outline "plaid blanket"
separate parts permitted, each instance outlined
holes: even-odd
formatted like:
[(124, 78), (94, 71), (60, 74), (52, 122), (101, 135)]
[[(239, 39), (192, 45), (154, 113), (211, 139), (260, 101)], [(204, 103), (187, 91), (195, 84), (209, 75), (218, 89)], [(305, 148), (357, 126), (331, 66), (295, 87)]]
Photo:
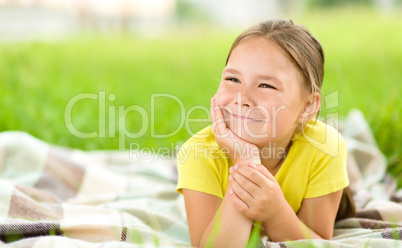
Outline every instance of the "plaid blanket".
[[(386, 174), (386, 159), (379, 149), (370, 128), (361, 112), (357, 110), (353, 110), (349, 114), (347, 118), (337, 123), (332, 123), (342, 134), (346, 141), (348, 149), (348, 163), (347, 168), (350, 181), (350, 188), (353, 193), (356, 206), (357, 213), (355, 218), (349, 218), (335, 223), (334, 236), (332, 240), (304, 240), (276, 243), (265, 240), (262, 246), (275, 248), (298, 247), (331, 247), (336, 248), (365, 247), (402, 247), (402, 190), (397, 191), (395, 181), (390, 175)], [(329, 120), (328, 124), (332, 124)]]
[[(142, 151), (82, 151), (49, 145), (23, 132), (2, 132), (0, 136), (0, 247), (53, 247), (118, 248), (151, 247), (190, 247), (190, 243), (183, 199), (176, 191), (177, 173), (174, 159), (159, 158), (154, 154), (146, 154)], [(339, 127), (347, 141), (349, 152), (348, 169), (358, 211), (357, 217), (336, 222), (333, 240), (304, 240), (275, 243), (263, 238), (259, 244), (263, 247), (402, 247), (402, 191), (396, 191), (396, 185), (392, 178), (385, 174), (386, 160), (377, 148), (369, 127), (360, 112), (353, 112)]]
[(159, 159), (143, 154), (139, 155), (134, 153), (106, 151), (88, 152), (52, 146), (21, 132), (2, 132), (0, 136), (0, 240), (4, 247), (128, 247), (188, 247), (190, 243), (183, 200), (181, 195), (176, 192), (177, 173), (174, 159)]

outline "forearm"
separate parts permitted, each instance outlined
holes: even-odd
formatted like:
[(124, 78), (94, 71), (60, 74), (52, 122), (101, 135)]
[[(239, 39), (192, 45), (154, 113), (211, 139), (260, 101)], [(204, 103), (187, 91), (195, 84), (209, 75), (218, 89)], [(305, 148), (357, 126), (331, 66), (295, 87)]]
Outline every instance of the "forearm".
[[(248, 219), (238, 211), (236, 209), (231, 201), (228, 191), (220, 206), (213, 219), (207, 228), (202, 237), (200, 243), (200, 247), (245, 247), (249, 239), (250, 234), (252, 226), (252, 220)], [(228, 190), (229, 190), (230, 186), (229, 185)]]
[(267, 235), (272, 241), (277, 242), (288, 240), (311, 239), (323, 239), (318, 234), (304, 224), (298, 217), (294, 212), (290, 206), (291, 205), (287, 205), (284, 210), (276, 218), (271, 221), (264, 221), (264, 227)]

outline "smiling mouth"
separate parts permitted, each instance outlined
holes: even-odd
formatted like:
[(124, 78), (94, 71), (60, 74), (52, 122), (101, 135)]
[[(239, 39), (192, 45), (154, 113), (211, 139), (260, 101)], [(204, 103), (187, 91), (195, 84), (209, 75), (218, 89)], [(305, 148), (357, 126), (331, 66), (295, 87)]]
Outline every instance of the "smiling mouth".
[(250, 118), (242, 116), (236, 115), (237, 114), (233, 114), (229, 112), (228, 112), (232, 117), (233, 115), (233, 118), (239, 119), (251, 122), (262, 122), (265, 120), (261, 119), (258, 119)]

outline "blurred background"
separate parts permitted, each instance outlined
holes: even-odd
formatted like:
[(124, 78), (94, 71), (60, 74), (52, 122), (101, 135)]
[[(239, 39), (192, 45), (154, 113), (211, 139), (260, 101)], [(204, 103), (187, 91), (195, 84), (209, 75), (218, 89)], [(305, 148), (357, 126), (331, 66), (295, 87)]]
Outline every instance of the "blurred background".
[(357, 108), (363, 112), (374, 134), (380, 148), (387, 157), (389, 170), (398, 180), (402, 187), (402, 117), (402, 103), (400, 95), (402, 91), (402, 0), (177, 0), (0, 0), (0, 131), (21, 130), (52, 144), (86, 150), (109, 149), (129, 149), (132, 143), (137, 148), (167, 149), (174, 155), (174, 147), (182, 144), (194, 133), (208, 125), (208, 112), (210, 99), (216, 92), (230, 45), (240, 32), (251, 25), (271, 17), (291, 18), (294, 22), (304, 24), (322, 42), (326, 57), (323, 95), (336, 96), (330, 107), (323, 103), (321, 117), (331, 114), (345, 117), (350, 109)]

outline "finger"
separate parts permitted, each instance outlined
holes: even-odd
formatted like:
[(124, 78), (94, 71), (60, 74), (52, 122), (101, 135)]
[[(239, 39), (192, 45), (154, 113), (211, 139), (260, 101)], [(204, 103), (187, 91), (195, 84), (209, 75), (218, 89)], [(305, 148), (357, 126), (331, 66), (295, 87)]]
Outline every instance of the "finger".
[(243, 185), (241, 185), (236, 181), (235, 180), (232, 184), (232, 188), (231, 188), (238, 197), (249, 206), (253, 199), (253, 197), (248, 191), (244, 189)]
[(215, 106), (214, 97), (212, 97), (211, 100), (210, 106), (210, 110), (211, 122), (214, 123), (216, 119), (215, 114), (214, 108)]
[(212, 97), (211, 100), (210, 114), (211, 116), (212, 127), (215, 134), (215, 135), (219, 135), (221, 130), (221, 128), (220, 126), (219, 130), (217, 126), (219, 122), (217, 121), (216, 112), (217, 114), (216, 108), (215, 97)]
[(247, 213), (248, 209), (249, 211), (249, 206), (243, 201), (239, 198), (239, 196), (235, 193), (233, 189), (230, 189), (230, 192), (229, 192), (231, 200), (233, 204), (238, 211), (243, 214)]
[(225, 131), (226, 131), (227, 128), (223, 118), (223, 115), (221, 107), (216, 105), (216, 100), (217, 99), (213, 98), (213, 109), (215, 120), (215, 124), (217, 131), (221, 134)]
[(211, 100), (211, 116), (212, 126), (214, 131), (216, 135), (224, 135), (228, 130), (228, 129), (225, 122), (224, 121), (222, 110), (220, 106), (216, 106), (216, 101), (214, 96)]
[(267, 178), (271, 180), (276, 182), (276, 181), (275, 177), (271, 174), (267, 168), (261, 164), (249, 164), (249, 167), (254, 168), (262, 174)]
[[(239, 173), (235, 170), (234, 170), (231, 175), (232, 179), (233, 180), (239, 184), (246, 192), (252, 196), (254, 196), (257, 191), (258, 191), (260, 187), (254, 182), (240, 173)], [(259, 173), (258, 171), (257, 173)]]
[(235, 169), (234, 170), (232, 174), (235, 175), (236, 173), (239, 174), (260, 188), (266, 183), (267, 179), (267, 177), (256, 168), (244, 165), (243, 166), (239, 166)]

